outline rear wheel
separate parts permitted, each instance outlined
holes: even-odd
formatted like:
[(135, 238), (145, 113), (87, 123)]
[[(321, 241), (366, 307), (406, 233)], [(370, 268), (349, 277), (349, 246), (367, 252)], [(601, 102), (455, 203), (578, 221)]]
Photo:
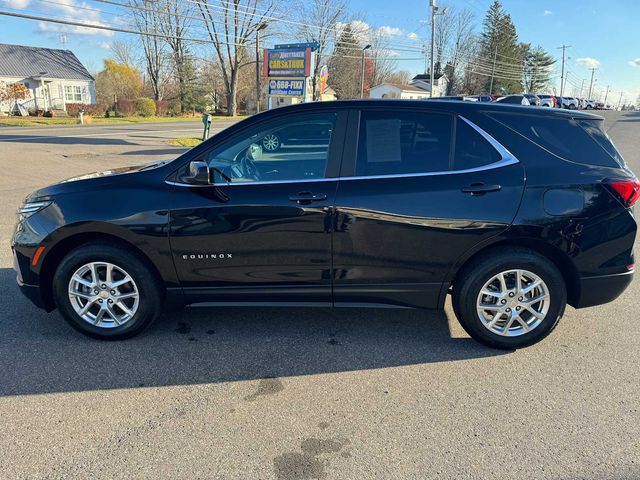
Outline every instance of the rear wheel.
[(263, 149), (270, 152), (277, 151), (281, 145), (281, 141), (278, 135), (272, 133), (267, 135), (263, 138), (262, 143)]
[(61, 262), (54, 276), (53, 291), (56, 304), (62, 315), (74, 329), (95, 338), (116, 340), (130, 337), (140, 332), (156, 318), (160, 311), (162, 298), (159, 283), (147, 266), (133, 252), (105, 243), (90, 243), (73, 250)]
[(512, 349), (527, 346), (542, 340), (554, 329), (564, 312), (566, 304), (566, 288), (563, 277), (553, 263), (543, 256), (531, 250), (516, 248), (510, 248), (477, 260), (465, 268), (459, 275), (453, 289), (453, 300), (454, 310), (461, 324), (468, 334), (483, 344), (499, 349)]

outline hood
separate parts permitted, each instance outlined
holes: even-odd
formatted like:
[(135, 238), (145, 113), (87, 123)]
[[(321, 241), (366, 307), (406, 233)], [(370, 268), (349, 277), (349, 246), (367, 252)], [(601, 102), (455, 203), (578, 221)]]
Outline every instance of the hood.
[(27, 198), (28, 201), (33, 201), (45, 199), (58, 195), (66, 193), (77, 192), (84, 190), (104, 187), (116, 181), (122, 181), (124, 177), (128, 177), (132, 174), (136, 174), (151, 171), (166, 165), (168, 161), (157, 161), (135, 166), (122, 167), (76, 176), (37, 190), (31, 193)]

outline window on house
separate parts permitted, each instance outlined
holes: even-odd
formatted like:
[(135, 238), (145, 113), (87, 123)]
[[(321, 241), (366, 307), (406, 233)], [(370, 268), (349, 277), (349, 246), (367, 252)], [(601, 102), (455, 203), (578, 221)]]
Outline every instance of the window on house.
[(82, 102), (82, 88), (79, 86), (68, 86), (68, 85), (64, 87), (65, 93), (65, 100), (68, 102), (73, 102), (77, 103)]

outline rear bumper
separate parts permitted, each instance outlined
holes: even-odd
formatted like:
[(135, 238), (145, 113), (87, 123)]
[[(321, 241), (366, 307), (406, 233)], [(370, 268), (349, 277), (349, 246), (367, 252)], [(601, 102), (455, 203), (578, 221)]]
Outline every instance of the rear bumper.
[(571, 304), (575, 308), (583, 308), (608, 303), (614, 300), (624, 292), (633, 279), (634, 271), (617, 274), (588, 277), (582, 277), (580, 280), (580, 295), (578, 301)]

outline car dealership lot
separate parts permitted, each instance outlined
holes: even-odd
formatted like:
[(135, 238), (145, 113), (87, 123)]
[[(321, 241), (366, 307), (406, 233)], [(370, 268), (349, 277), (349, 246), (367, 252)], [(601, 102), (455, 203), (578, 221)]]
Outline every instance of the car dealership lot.
[[(444, 313), (404, 310), (350, 309), (260, 309), (238, 308), (193, 309), (165, 315), (142, 336), (119, 343), (96, 342), (73, 332), (56, 313), (44, 314), (21, 296), (15, 284), (8, 244), (17, 205), (31, 189), (80, 173), (174, 156), (182, 150), (166, 145), (166, 138), (198, 135), (202, 125), (181, 123), (27, 129), (0, 129), (0, 231), (5, 247), (0, 250), (0, 415), (4, 434), (0, 439), (0, 468), (6, 477), (105, 477), (258, 478), (637, 478), (640, 474), (640, 381), (640, 325), (637, 320), (638, 279), (614, 304), (578, 311), (569, 309), (556, 331), (542, 343), (514, 353), (485, 348), (464, 336), (449, 307)], [(640, 173), (640, 113), (601, 112), (607, 116), (609, 132), (634, 170)]]

